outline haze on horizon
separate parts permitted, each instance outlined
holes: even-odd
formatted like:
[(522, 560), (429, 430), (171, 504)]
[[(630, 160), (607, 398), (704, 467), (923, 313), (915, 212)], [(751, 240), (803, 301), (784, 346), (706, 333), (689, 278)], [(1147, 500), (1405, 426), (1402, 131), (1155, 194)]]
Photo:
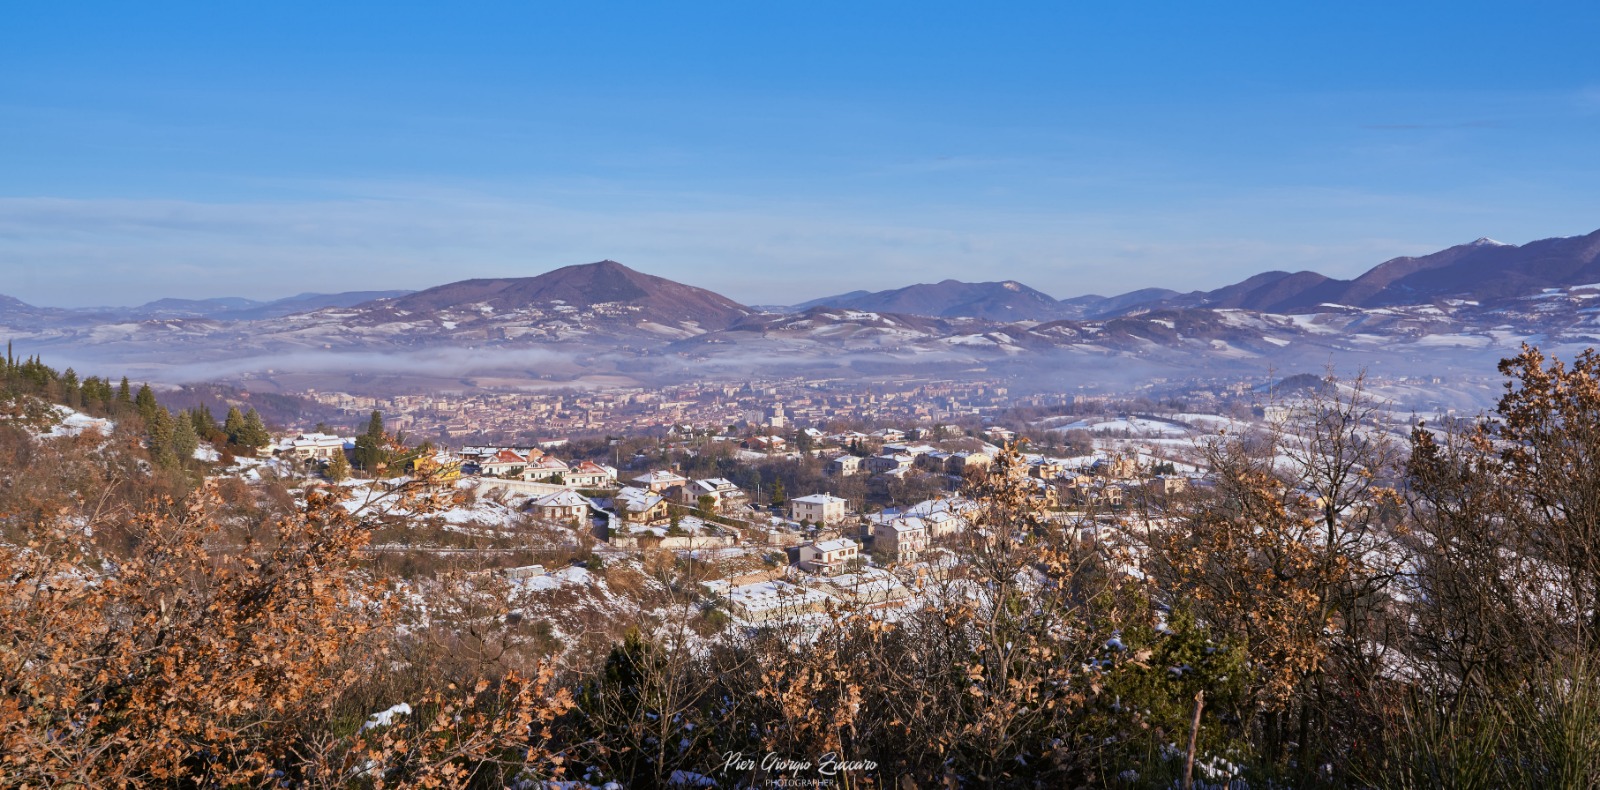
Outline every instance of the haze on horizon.
[(307, 291), (418, 289), (469, 277), (525, 276), (606, 258), (751, 303), (791, 303), (835, 293), (938, 281), (1016, 279), (1058, 297), (1155, 287), (1212, 288), (1272, 268), (1350, 277), (1391, 256), (1424, 253), (1484, 236), (1515, 243), (1600, 228), (1593, 184), (1600, 183), (1600, 63), (1591, 54), (1600, 8), (1588, 3), (1348, 3), (1316, 8), (1270, 3), (1144, 4), (1088, 9), (1041, 2), (977, 8), (931, 3), (666, 6), (492, 3), (448, 8), (416, 3), (131, 6), (104, 2), (8, 8), (0, 45), (0, 293), (45, 305), (133, 304), (163, 297), (283, 297)]

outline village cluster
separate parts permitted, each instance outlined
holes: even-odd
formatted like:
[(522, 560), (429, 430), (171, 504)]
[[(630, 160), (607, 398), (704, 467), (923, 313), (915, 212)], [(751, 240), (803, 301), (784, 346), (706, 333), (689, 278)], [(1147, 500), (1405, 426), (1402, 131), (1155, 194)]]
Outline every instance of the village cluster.
[[(446, 482), (542, 522), (594, 537), (605, 551), (625, 553), (653, 549), (700, 555), (740, 555), (764, 558), (763, 566), (709, 583), (706, 589), (735, 617), (750, 623), (818, 611), (834, 598), (873, 607), (899, 607), (912, 593), (903, 582), (904, 572), (960, 561), (950, 547), (970, 526), (977, 504), (961, 495), (963, 486), (988, 476), (1002, 445), (1017, 438), (1011, 430), (992, 426), (967, 450), (942, 450), (931, 429), (826, 432), (788, 427), (788, 437), (772, 434), (703, 437), (740, 446), (740, 463), (800, 458), (802, 443), (831, 481), (919, 478), (938, 482), (938, 493), (911, 504), (887, 506), (837, 495), (827, 487), (793, 496), (744, 489), (724, 477), (696, 477), (636, 460), (631, 471), (591, 460), (558, 458), (566, 442), (517, 446), (475, 445), (440, 451), (424, 465), (443, 472)], [(1186, 489), (1195, 468), (1139, 453), (1105, 449), (1070, 458), (1025, 452), (1023, 476), (1031, 505), (1046, 517), (1070, 523), (1119, 512), (1138, 494), (1140, 503), (1156, 502)], [(319, 432), (284, 436), (263, 452), (307, 470), (354, 449), (354, 440)], [(769, 409), (769, 422), (783, 419), (781, 409)]]

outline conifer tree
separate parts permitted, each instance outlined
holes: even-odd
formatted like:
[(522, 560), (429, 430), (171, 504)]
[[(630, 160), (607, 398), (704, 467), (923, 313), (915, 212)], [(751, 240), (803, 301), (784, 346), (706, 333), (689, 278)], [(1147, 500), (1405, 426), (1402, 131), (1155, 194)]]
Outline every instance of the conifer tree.
[(153, 461), (159, 466), (170, 467), (177, 465), (178, 457), (174, 452), (174, 420), (167, 410), (158, 406), (145, 421), (150, 454)]
[(139, 389), (134, 401), (140, 415), (148, 424), (157, 418), (156, 412), (161, 409), (154, 394), (147, 384), (143, 384)]
[(121, 380), (116, 397), (116, 401), (121, 404), (128, 404), (132, 402), (131, 390), (128, 378), (125, 375)]
[(358, 467), (365, 471), (371, 472), (386, 461), (387, 449), (386, 451), (387, 439), (381, 412), (374, 410), (372, 414), (366, 431), (356, 439), (355, 460)]
[(261, 417), (256, 409), (252, 408), (244, 415), (244, 429), (241, 435), (241, 445), (252, 448), (258, 448), (266, 445), (272, 440), (265, 426)]
[(192, 459), (199, 446), (200, 440), (189, 413), (185, 412), (176, 418), (172, 431), (172, 449), (177, 460), (181, 462)]
[(204, 440), (213, 441), (222, 432), (207, 404), (201, 403), (187, 413), (197, 436)]
[(337, 483), (349, 478), (351, 470), (350, 463), (342, 451), (333, 455), (325, 470), (328, 479)]
[(236, 406), (232, 406), (226, 416), (223, 427), (228, 443), (235, 445), (242, 444), (242, 438), (245, 428), (245, 419), (243, 414)]
[(68, 367), (61, 376), (62, 394), (62, 402), (70, 408), (77, 409), (83, 405), (80, 388), (81, 386), (74, 368)]

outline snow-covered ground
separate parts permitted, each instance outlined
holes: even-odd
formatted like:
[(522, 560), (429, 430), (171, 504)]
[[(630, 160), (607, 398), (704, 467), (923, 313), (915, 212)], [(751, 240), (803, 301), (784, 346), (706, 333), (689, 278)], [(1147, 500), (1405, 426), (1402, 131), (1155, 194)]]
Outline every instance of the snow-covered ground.
[(1190, 435), (1192, 431), (1184, 425), (1142, 417), (1126, 416), (1114, 418), (1093, 417), (1077, 419), (1063, 424), (1058, 422), (1066, 418), (1051, 418), (1036, 424), (1049, 430), (1061, 432), (1079, 430), (1095, 433), (1127, 433), (1139, 436), (1165, 437)]
[(80, 435), (86, 430), (92, 429), (104, 435), (110, 435), (116, 424), (108, 419), (91, 417), (64, 406), (54, 406), (58, 422), (46, 432), (41, 434), (41, 438), (51, 438)]

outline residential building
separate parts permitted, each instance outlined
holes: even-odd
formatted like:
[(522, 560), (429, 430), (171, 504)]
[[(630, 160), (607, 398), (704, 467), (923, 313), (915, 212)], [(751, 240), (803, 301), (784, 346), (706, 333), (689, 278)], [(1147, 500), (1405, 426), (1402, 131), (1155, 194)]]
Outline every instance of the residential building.
[(722, 478), (694, 480), (691, 484), (681, 487), (679, 498), (682, 503), (691, 507), (698, 507), (702, 497), (712, 497), (712, 510), (722, 512), (748, 503), (749, 497), (745, 492), (730, 481)]
[(341, 437), (320, 433), (305, 433), (280, 441), (276, 449), (277, 454), (301, 461), (314, 459), (321, 460), (330, 460), (337, 454), (343, 454), (347, 447), (353, 447), (353, 441), (348, 443)]
[(592, 503), (586, 498), (572, 490), (564, 490), (558, 492), (544, 495), (533, 499), (529, 506), (530, 512), (539, 518), (554, 521), (567, 521), (586, 518)]
[(569, 468), (567, 464), (553, 456), (546, 455), (535, 460), (530, 460), (523, 472), (523, 479), (533, 481), (551, 481), (560, 476), (563, 482), (565, 475)]
[(881, 474), (898, 472), (910, 469), (915, 461), (915, 457), (906, 453), (873, 456), (864, 460), (863, 464), (872, 474)]
[(674, 472), (663, 470), (656, 470), (634, 478), (630, 481), (653, 493), (661, 493), (673, 487), (682, 485), (688, 482), (688, 479)]
[(930, 537), (927, 524), (920, 518), (913, 516), (907, 516), (880, 521), (875, 524), (873, 530), (874, 550), (881, 554), (899, 562), (911, 561), (927, 548)]
[(976, 472), (987, 471), (994, 459), (988, 454), (976, 452), (962, 452), (954, 454), (947, 460), (946, 473), (957, 475), (963, 475), (970, 471)]
[(527, 458), (512, 450), (502, 449), (486, 460), (479, 462), (479, 469), (481, 474), (490, 476), (505, 477), (520, 475), (529, 463)]
[(832, 525), (843, 521), (846, 515), (847, 500), (827, 494), (814, 494), (808, 496), (800, 497), (790, 500), (790, 517), (795, 520), (824, 525)]
[(668, 506), (667, 500), (659, 494), (646, 489), (631, 486), (620, 489), (612, 499), (613, 508), (617, 515), (630, 522), (643, 523), (651, 523), (666, 517)]
[(608, 488), (616, 484), (616, 469), (589, 461), (582, 461), (569, 467), (564, 478), (566, 483), (569, 487), (587, 489)]
[(853, 476), (860, 471), (861, 459), (854, 455), (845, 454), (834, 458), (830, 460), (827, 469), (827, 473), (832, 476), (845, 477)]
[(799, 565), (804, 570), (814, 573), (834, 574), (843, 570), (847, 562), (860, 556), (860, 546), (853, 540), (846, 538), (836, 538), (804, 544), (799, 547)]

